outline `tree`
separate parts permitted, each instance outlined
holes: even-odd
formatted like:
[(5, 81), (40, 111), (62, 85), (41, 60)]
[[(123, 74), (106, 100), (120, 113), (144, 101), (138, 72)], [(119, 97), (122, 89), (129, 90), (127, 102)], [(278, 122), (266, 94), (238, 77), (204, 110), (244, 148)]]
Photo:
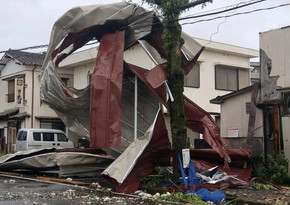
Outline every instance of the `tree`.
[(162, 36), (164, 44), (164, 49), (167, 53), (168, 61), (167, 65), (168, 77), (168, 84), (172, 93), (174, 99), (175, 100), (169, 103), (169, 108), (171, 127), (172, 140), (173, 160), (173, 180), (176, 181), (179, 177), (178, 153), (180, 155), (183, 149), (188, 147), (188, 143), (186, 131), (185, 120), (183, 97), (184, 85), (184, 72), (181, 66), (181, 48), (184, 42), (181, 36), (182, 28), (178, 21), (180, 14), (185, 10), (200, 4), (203, 4), (207, 2), (211, 2), (211, 0), (199, 0), (189, 3), (189, 0), (143, 0), (152, 6), (157, 6), (162, 13), (163, 17), (163, 23), (164, 27)]

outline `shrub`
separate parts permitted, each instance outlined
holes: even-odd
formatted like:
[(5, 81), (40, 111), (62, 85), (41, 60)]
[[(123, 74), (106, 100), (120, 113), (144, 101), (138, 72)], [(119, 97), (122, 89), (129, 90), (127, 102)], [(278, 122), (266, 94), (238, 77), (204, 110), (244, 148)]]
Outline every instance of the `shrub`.
[(257, 176), (265, 180), (268, 180), (274, 183), (281, 184), (287, 184), (290, 182), (290, 178), (288, 175), (288, 160), (284, 154), (285, 153), (281, 152), (277, 154), (268, 155), (266, 161), (267, 162), (258, 162), (256, 166), (255, 167), (255, 172)]

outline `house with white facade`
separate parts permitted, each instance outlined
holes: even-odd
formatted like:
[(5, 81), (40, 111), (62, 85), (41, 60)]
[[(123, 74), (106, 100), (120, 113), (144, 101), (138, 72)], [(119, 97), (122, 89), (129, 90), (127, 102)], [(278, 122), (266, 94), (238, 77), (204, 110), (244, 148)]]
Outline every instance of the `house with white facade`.
[[(263, 140), (264, 132), (263, 111), (257, 108), (256, 104), (252, 105), (252, 96), (257, 96), (257, 84), (254, 84), (233, 92), (220, 96), (218, 96), (210, 101), (212, 103), (220, 106), (221, 110), (220, 123), (220, 131), (222, 136), (227, 139), (230, 143), (227, 148), (247, 148), (252, 150), (251, 157), (260, 157), (264, 155), (263, 148), (264, 147)], [(252, 118), (252, 121), (249, 119)]]
[[(184, 94), (194, 102), (210, 114), (219, 122), (220, 114), (220, 105), (212, 104), (209, 101), (217, 96), (227, 94), (233, 91), (237, 91), (250, 85), (250, 59), (258, 57), (258, 51), (256, 50), (215, 42), (210, 42), (206, 40), (202, 39), (193, 38), (183, 32), (183, 37), (186, 43), (189, 47), (198, 44), (205, 47), (198, 60), (198, 63), (185, 78)], [(90, 81), (90, 76), (93, 71), (95, 63), (95, 58), (97, 54), (97, 48), (93, 48), (77, 52), (69, 56), (60, 63), (60, 66), (66, 69), (71, 69), (74, 74), (74, 88), (81, 89), (89, 85)], [(124, 56), (125, 61), (131, 64), (139, 66), (148, 69), (154, 68), (155, 64), (138, 43), (136, 45), (125, 51)], [(194, 139), (200, 138), (200, 135), (189, 130), (188, 133), (191, 143), (194, 144)]]
[[(255, 139), (256, 145), (252, 144), (253, 152), (257, 152), (259, 149), (259, 154), (265, 156), (283, 151), (289, 160), (290, 158), (290, 96), (290, 26), (286, 27), (275, 29), (260, 33), (260, 62), (252, 65), (252, 80), (259, 83), (258, 94), (254, 100), (251, 100), (252, 96), (252, 90), (253, 86), (247, 87), (246, 89), (217, 97), (210, 101), (221, 106), (221, 132), (224, 136), (228, 135), (230, 129), (236, 128), (236, 141), (245, 146), (250, 146), (247, 142), (251, 126), (253, 127), (252, 131), (252, 135)], [(250, 112), (250, 103), (255, 101), (255, 119), (251, 125), (250, 121), (253, 117)]]
[[(51, 109), (44, 103), (40, 99), (39, 79), (41, 70), (41, 66), (45, 56), (45, 53), (35, 53), (13, 50), (8, 50), (2, 57), (0, 60), (0, 88), (1, 92), (0, 103), (0, 150), (6, 152), (12, 152), (18, 130), (21, 128), (51, 128), (60, 129), (66, 131), (66, 127), (65, 126), (52, 109)], [(73, 86), (73, 73), (69, 70), (62, 70), (59, 71), (64, 83)]]
[[(2, 143), (2, 147), (9, 152), (12, 151), (12, 146), (15, 142), (15, 136), (18, 130), (23, 127), (32, 128), (55, 128), (67, 131), (68, 135), (72, 137), (76, 145), (79, 136), (74, 136), (72, 132), (66, 130), (65, 126), (58, 117), (53, 110), (40, 100), (39, 85), (40, 68), (45, 54), (35, 54), (27, 52), (8, 50), (1, 59), (1, 76), (0, 87), (2, 95), (0, 106), (0, 126)], [(186, 34), (182, 34), (184, 39), (189, 46), (199, 44), (205, 48), (198, 59), (198, 63), (185, 78), (185, 86), (184, 91), (185, 95), (202, 108), (209, 113), (219, 122), (220, 116), (220, 105), (210, 104), (210, 100), (218, 96), (227, 94), (233, 91), (237, 91), (250, 85), (250, 59), (258, 56), (258, 51), (251, 49), (216, 42), (212, 42), (202, 39), (193, 38)], [(76, 52), (61, 62), (59, 72), (64, 83), (71, 87), (78, 89), (86, 88), (90, 83), (91, 75), (93, 71), (97, 54), (97, 46), (92, 48)], [(136, 45), (125, 51), (124, 58), (126, 62), (140, 66), (149, 69), (153, 68), (155, 64), (138, 43)], [(195, 139), (200, 138), (200, 134), (189, 132), (190, 140), (192, 144)], [(21, 102), (17, 102), (18, 87), (21, 91)], [(16, 84), (20, 79), (22, 82), (22, 86)]]

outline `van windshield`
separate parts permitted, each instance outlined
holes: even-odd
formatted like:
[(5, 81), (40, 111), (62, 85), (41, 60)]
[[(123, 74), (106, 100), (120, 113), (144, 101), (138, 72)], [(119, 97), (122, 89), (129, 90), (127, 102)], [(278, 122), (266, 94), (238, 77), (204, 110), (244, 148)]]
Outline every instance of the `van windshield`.
[(26, 141), (27, 137), (27, 132), (25, 131), (19, 131), (17, 136), (17, 140), (22, 141)]

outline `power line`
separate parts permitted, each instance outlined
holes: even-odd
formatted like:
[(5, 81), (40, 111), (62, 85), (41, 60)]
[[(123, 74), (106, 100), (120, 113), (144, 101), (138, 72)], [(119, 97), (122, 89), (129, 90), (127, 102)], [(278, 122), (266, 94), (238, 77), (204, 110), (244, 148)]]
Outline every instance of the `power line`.
[[(181, 23), (181, 25), (194, 24), (202, 22), (216, 20), (216, 19), (227, 18), (235, 16), (248, 14), (261, 11), (272, 10), (277, 8), (286, 6), (290, 6), (290, 3), (286, 3), (288, 4), (282, 4), (275, 6), (263, 8), (251, 10), (249, 11), (242, 12), (229, 15), (224, 15), (211, 18), (198, 20), (198, 21), (187, 22), (185, 23)], [(139, 25), (133, 26), (133, 29), (135, 27), (136, 29), (137, 26), (141, 28), (146, 26), (153, 25), (151, 26), (160, 24), (162, 23), (154, 23), (147, 21), (147, 23), (137, 24)], [(135, 34), (143, 32), (149, 31), (151, 30), (144, 30), (136, 32), (135, 33)], [(193, 18), (193, 19), (198, 17), (195, 16), (190, 17), (192, 18), (188, 17), (186, 20)], [(127, 27), (125, 27), (121, 29), (125, 29)], [(177, 19), (175, 21), (179, 20), (181, 19)], [(126, 26), (128, 27), (132, 27), (132, 26)], [(153, 28), (152, 30), (154, 30)]]
[(288, 4), (283, 4), (275, 6), (264, 8), (256, 9), (249, 11), (242, 12), (228, 15), (224, 16), (220, 16), (212, 18), (199, 20), (198, 21), (183, 23), (181, 25), (193, 24), (206, 21), (210, 21), (222, 18), (223, 18), (227, 17), (226, 18), (235, 16), (248, 14), (261, 11), (276, 9), (277, 8), (286, 6), (290, 6), (290, 3), (286, 3)]
[[(254, 0), (252, 0), (247, 2), (250, 2), (239, 6), (238, 5), (244, 2), (241, 2), (235, 5), (235, 7), (227, 9), (220, 11), (210, 13), (200, 14), (202, 15), (189, 16), (176, 19), (170, 21), (179, 21), (196, 18), (199, 18), (214, 15), (215, 15), (238, 9), (249, 6), (254, 4), (263, 2), (268, 0), (258, 0), (254, 2), (251, 2)], [(150, 21), (146, 21), (139, 24), (139, 22), (135, 24), (136, 26), (140, 27), (151, 26), (156, 25), (161, 23), (153, 23)], [(135, 27), (134, 25), (130, 25), (122, 28), (119, 30), (125, 29), (129, 27), (133, 28)], [(170, 23), (171, 22), (169, 21), (166, 23)], [(227, 7), (226, 7), (224, 8), (229, 8)]]
[[(237, 4), (229, 5), (218, 9), (210, 10), (212, 11), (216, 11), (217, 12), (213, 12), (209, 13), (210, 11), (209, 11), (193, 15), (191, 15), (184, 17), (178, 19), (180, 20), (185, 20), (187, 19), (198, 18), (213, 15), (214, 15), (230, 11), (245, 7), (250, 6), (254, 4), (263, 2), (268, 0), (258, 0), (254, 2), (252, 1), (254, 0), (249, 0), (251, 1), (240, 2)], [(221, 11), (217, 11), (218, 10), (223, 9), (224, 7), (225, 9)]]
[[(207, 19), (203, 19), (196, 21), (181, 23), (181, 25), (195, 24), (198, 23), (203, 22), (210, 21), (222, 18), (227, 18), (235, 16), (248, 14), (261, 11), (276, 9), (277, 8), (286, 6), (290, 6), (290, 3), (285, 3), (287, 4), (282, 4), (275, 6), (264, 8), (256, 9), (249, 11), (242, 12), (229, 15), (227, 15), (219, 16)], [(177, 19), (175, 19), (175, 21), (182, 20), (180, 21), (185, 20), (199, 18), (214, 15), (223, 13), (234, 10), (251, 5), (262, 2), (266, 1), (268, 0), (261, 0), (253, 2), (252, 1), (246, 1), (250, 3), (248, 3), (240, 6), (233, 7), (235, 8), (226, 9), (222, 11), (215, 12), (202, 14), (201, 15), (189, 16)], [(160, 22), (156, 23), (152, 23), (152, 20), (148, 21), (144, 21), (141, 23), (139, 22), (134, 25), (130, 25), (125, 27), (123, 27), (119, 30), (122, 30), (128, 28), (132, 28), (137, 27), (141, 28), (147, 26), (152, 26), (157, 25), (162, 23)], [(17, 49), (11, 49), (14, 50), (20, 50), (18, 51), (25, 50), (35, 49), (47, 47), (49, 45), (45, 44), (43, 45), (39, 45), (33, 46)], [(147, 32), (155, 29), (150, 29), (152, 30), (145, 30), (137, 32), (134, 32), (135, 34), (143, 32)], [(4, 53), (8, 51), (9, 50), (2, 50), (4, 51), (0, 51), (0, 53)], [(246, 3), (244, 2), (240, 2), (239, 4), (242, 3)], [(223, 8), (229, 8), (227, 7), (229, 6), (225, 7)], [(94, 44), (96, 43), (92, 43), (90, 44)]]
[[(218, 10), (226, 9), (232, 7), (236, 7), (236, 6), (241, 4), (245, 4), (255, 1), (253, 0), (249, 0), (247, 1), (240, 2), (237, 4), (233, 4), (225, 6), (222, 7), (209, 10), (197, 13), (196, 13), (193, 15), (187, 15), (186, 17), (194, 16), (208, 13), (215, 11), (220, 11)], [(269, 0), (265, 0), (267, 1)]]

